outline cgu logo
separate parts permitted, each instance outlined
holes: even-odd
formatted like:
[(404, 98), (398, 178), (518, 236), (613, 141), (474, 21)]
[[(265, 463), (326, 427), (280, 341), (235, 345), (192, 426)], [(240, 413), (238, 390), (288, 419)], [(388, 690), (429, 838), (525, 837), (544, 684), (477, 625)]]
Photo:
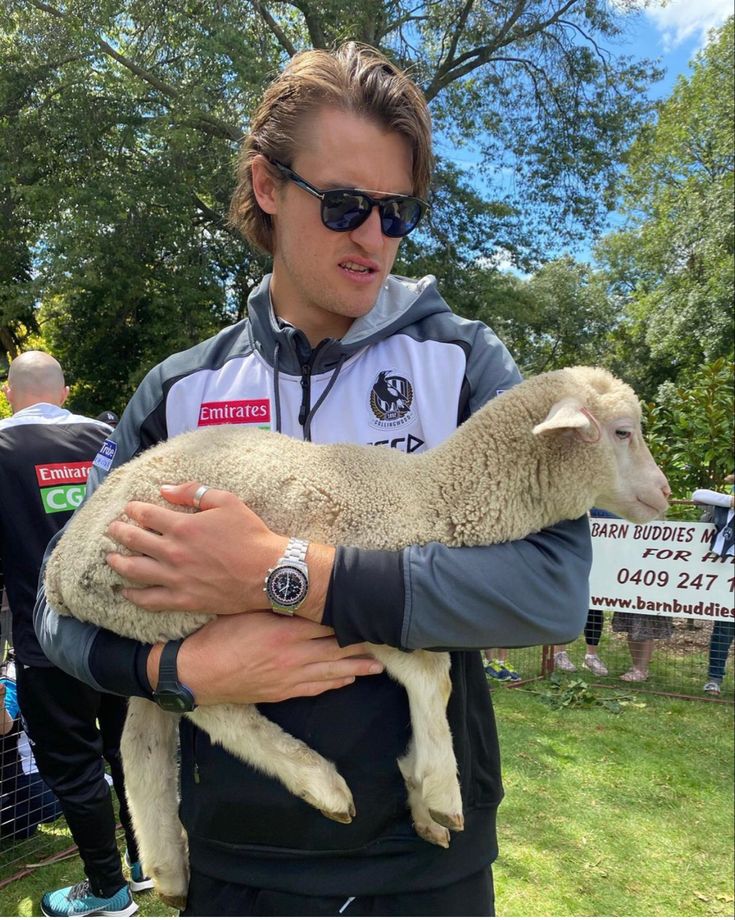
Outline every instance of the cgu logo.
[(72, 485), (60, 485), (41, 489), (40, 492), (44, 508), (47, 514), (56, 513), (64, 511), (72, 511), (79, 507), (83, 500), (86, 492), (86, 484), (74, 484)]
[(49, 463), (36, 465), (35, 470), (43, 507), (47, 514), (69, 511), (74, 511), (83, 501), (86, 491), (86, 480), (91, 467), (91, 461), (74, 461), (66, 463)]

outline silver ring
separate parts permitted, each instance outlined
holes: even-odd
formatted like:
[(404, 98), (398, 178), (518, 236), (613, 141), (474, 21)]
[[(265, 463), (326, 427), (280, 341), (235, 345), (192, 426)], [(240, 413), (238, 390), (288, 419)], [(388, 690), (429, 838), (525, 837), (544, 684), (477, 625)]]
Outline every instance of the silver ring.
[(210, 488), (209, 486), (205, 485), (200, 485), (195, 492), (193, 498), (193, 504), (197, 510), (201, 510), (201, 501), (205, 494)]

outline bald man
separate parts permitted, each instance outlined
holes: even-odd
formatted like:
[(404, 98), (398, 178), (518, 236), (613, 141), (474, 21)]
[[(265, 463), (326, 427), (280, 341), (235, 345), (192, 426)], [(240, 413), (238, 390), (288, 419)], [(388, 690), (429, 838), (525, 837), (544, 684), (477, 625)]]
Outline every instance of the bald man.
[[(111, 428), (99, 421), (62, 409), (69, 392), (60, 363), (46, 352), (29, 351), (12, 360), (7, 383), (3, 388), (14, 414), (0, 422), (0, 560), (13, 620), (13, 642), (16, 656), (18, 699), (42, 778), (58, 797), (87, 873), (87, 882), (72, 887), (91, 912), (130, 916), (137, 908), (125, 879), (115, 836), (115, 820), (103, 757), (108, 760), (120, 803), (120, 817), (125, 829), (131, 865), (131, 885), (136, 891), (151, 885), (140, 869), (124, 793), (119, 744), (126, 711), (126, 699), (94, 689), (52, 665), (42, 651), (33, 628), (33, 611), (42, 559), (49, 540), (64, 526), (85, 495), (87, 473)], [(48, 892), (41, 898), (41, 910), (48, 916), (59, 915), (57, 892)]]

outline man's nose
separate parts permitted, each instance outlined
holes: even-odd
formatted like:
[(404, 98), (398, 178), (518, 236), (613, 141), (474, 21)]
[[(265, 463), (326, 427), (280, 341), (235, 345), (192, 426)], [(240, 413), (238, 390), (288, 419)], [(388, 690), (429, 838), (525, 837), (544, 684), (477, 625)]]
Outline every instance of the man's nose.
[(361, 225), (350, 233), (354, 241), (366, 249), (374, 249), (383, 245), (383, 236), (379, 208), (374, 205), (369, 216)]

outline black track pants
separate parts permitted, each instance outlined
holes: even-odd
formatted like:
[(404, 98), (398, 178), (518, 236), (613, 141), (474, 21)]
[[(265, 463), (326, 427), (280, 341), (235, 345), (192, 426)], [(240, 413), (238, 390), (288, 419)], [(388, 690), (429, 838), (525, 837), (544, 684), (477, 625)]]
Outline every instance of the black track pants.
[(79, 849), (86, 873), (94, 891), (104, 896), (112, 894), (125, 884), (115, 834), (115, 821), (111, 793), (104, 775), (107, 760), (120, 806), (120, 814), (131, 859), (137, 861), (137, 851), (124, 791), (124, 780), (119, 748), (127, 707), (125, 698), (97, 691), (55, 667), (18, 666), (17, 673), (18, 699), (40, 774), (59, 799), (72, 836)]
[(467, 916), (494, 916), (494, 898), (492, 873), (490, 868), (444, 888), (399, 894), (350, 897), (348, 893), (339, 897), (312, 896), (267, 890), (217, 880), (192, 870), (186, 910), (180, 916), (237, 916), (241, 917), (308, 916), (452, 917)]

